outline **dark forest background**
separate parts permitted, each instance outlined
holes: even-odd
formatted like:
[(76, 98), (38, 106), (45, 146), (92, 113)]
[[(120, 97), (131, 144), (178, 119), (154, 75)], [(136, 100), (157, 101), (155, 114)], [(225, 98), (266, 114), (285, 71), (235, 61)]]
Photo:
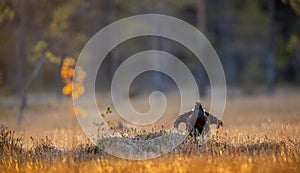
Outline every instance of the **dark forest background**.
[[(272, 92), (281, 86), (287, 86), (300, 87), (300, 0), (190, 0), (186, 1), (174, 0), (142, 0), (138, 1), (130, 0), (93, 0), (89, 1), (77, 0), (1, 0), (0, 5), (0, 91), (1, 95), (17, 94), (22, 90), (38, 65), (42, 56), (46, 59), (31, 86), (31, 91), (48, 91), (60, 93), (63, 86), (60, 71), (62, 60), (66, 57), (72, 57), (76, 59), (86, 42), (103, 27), (119, 19), (133, 15), (149, 13), (167, 14), (186, 21), (201, 30), (211, 42), (218, 54), (223, 64), (228, 86), (246, 93), (254, 93), (260, 90)], [(121, 62), (133, 54), (143, 50), (154, 49), (164, 50), (173, 54), (182, 60), (191, 70), (204, 94), (209, 82), (200, 62), (197, 62), (191, 53), (181, 45), (170, 40), (157, 37), (141, 37), (136, 39), (126, 41), (114, 49), (105, 60), (99, 72), (97, 84), (99, 89), (108, 87), (113, 74)], [(170, 88), (172, 81), (163, 75), (149, 72), (135, 82), (142, 88), (149, 86), (159, 88), (163, 90)], [(134, 87), (138, 94), (140, 87)]]

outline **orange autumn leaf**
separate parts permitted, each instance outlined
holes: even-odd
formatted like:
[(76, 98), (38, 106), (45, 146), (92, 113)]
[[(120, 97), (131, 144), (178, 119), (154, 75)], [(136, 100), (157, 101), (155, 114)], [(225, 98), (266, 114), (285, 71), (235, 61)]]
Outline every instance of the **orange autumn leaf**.
[(63, 79), (67, 77), (68, 75), (66, 70), (62, 70), (61, 72), (61, 76)]
[(72, 76), (73, 78), (74, 73), (74, 69), (71, 68), (67, 70), (67, 76), (71, 78)]
[(72, 84), (70, 83), (66, 85), (65, 85), (63, 89), (63, 94), (66, 95), (70, 95), (72, 92)]

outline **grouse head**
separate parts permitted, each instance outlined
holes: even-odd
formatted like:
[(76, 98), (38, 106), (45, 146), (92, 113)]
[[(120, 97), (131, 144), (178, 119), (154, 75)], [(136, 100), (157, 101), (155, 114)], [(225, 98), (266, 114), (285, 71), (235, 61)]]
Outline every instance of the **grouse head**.
[(217, 117), (210, 113), (204, 109), (203, 108), (201, 104), (201, 102), (196, 102), (195, 105), (195, 110), (198, 110), (198, 118), (206, 118), (204, 119), (208, 118), (209, 119), (211, 124), (213, 124), (217, 125), (217, 129), (218, 128), (221, 126), (223, 126), (223, 122)]
[(198, 116), (205, 116), (204, 110), (202, 106), (201, 101), (200, 103), (199, 101), (195, 103), (195, 107), (193, 111), (197, 110), (198, 112)]

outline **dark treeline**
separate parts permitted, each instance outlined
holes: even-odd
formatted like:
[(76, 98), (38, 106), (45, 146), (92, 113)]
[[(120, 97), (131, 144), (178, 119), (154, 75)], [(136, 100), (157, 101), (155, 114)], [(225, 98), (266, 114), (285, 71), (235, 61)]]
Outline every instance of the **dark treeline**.
[[(148, 13), (156, 13), (174, 16), (186, 21), (201, 30), (212, 43), (220, 57), (223, 64), (229, 86), (251, 89), (257, 86), (264, 86), (272, 91), (275, 86), (287, 84), (300, 85), (300, 2), (296, 0), (200, 0), (179, 1), (169, 0), (163, 1), (155, 0), (151, 1), (145, 0), (138, 1), (128, 0), (124, 1), (118, 0), (93, 0), (89, 1), (77, 0), (1, 0), (0, 5), (0, 80), (1, 92), (11, 93), (18, 92), (23, 88), (39, 60), (43, 55), (47, 58), (37, 78), (34, 82), (32, 88), (46, 89), (60, 91), (62, 86), (60, 75), (61, 60), (65, 57), (70, 56), (76, 59), (86, 42), (103, 27), (119, 19), (133, 15)], [(208, 79), (200, 63), (195, 60), (194, 55), (181, 45), (170, 40), (156, 37), (142, 37), (126, 41), (114, 49), (105, 60), (98, 75), (98, 86), (104, 86), (109, 85), (114, 72), (119, 65), (128, 57), (137, 52), (150, 49), (160, 49), (171, 53), (180, 58), (191, 70), (202, 89), (208, 85)], [(151, 72), (136, 80), (145, 80), (149, 82), (139, 82), (147, 86), (154, 86), (160, 89), (167, 89), (174, 84), (169, 78), (156, 72)]]

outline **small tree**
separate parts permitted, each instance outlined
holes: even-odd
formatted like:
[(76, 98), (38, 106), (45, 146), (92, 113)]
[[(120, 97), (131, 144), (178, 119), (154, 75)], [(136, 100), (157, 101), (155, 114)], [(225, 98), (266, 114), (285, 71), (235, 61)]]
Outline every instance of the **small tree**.
[(51, 52), (48, 48), (48, 44), (44, 41), (38, 41), (34, 47), (32, 53), (33, 53), (31, 58), (30, 61), (36, 64), (33, 71), (29, 77), (28, 77), (24, 86), (22, 89), (21, 94), (21, 100), (19, 108), (18, 119), (19, 124), (23, 119), (23, 113), (25, 109), (27, 100), (27, 97), (28, 91), (31, 85), (34, 80), (38, 75), (40, 72), (41, 68), (46, 60), (54, 64), (59, 64), (60, 60), (60, 59)]

